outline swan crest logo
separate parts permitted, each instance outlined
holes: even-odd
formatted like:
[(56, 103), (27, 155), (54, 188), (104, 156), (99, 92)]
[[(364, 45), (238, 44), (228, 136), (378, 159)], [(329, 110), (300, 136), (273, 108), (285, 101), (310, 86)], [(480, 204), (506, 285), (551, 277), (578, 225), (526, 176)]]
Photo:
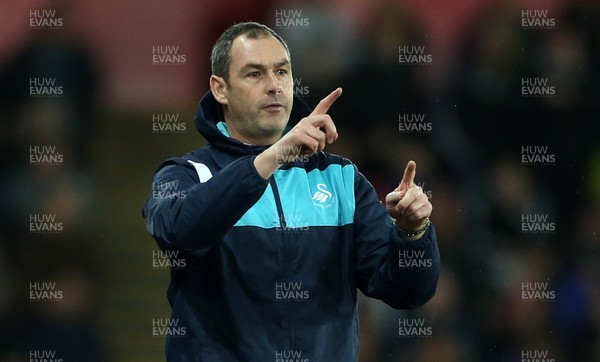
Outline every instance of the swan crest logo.
[(327, 184), (320, 183), (316, 185), (318, 190), (313, 194), (312, 199), (315, 206), (323, 208), (327, 208), (331, 206), (334, 202), (334, 198), (332, 192), (328, 190)]

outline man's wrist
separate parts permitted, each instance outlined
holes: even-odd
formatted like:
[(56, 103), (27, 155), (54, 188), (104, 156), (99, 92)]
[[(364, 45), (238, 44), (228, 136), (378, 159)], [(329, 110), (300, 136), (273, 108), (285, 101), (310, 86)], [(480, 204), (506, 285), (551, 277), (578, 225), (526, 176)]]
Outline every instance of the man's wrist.
[(254, 161), (254, 165), (259, 175), (265, 179), (268, 179), (281, 165), (278, 161), (276, 153), (272, 146), (261, 153), (255, 157)]
[(425, 233), (429, 227), (431, 223), (430, 219), (428, 218), (427, 218), (424, 224), (415, 230), (406, 230), (399, 227), (396, 222), (396, 219), (393, 220), (393, 223), (396, 228), (401, 236), (408, 239), (412, 240), (416, 240), (417, 239)]

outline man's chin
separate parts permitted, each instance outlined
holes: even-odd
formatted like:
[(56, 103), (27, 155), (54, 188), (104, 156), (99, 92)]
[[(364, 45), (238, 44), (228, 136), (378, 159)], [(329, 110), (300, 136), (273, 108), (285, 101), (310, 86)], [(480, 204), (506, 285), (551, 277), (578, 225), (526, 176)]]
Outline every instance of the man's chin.
[(288, 122), (288, 116), (284, 117), (278, 116), (280, 117), (263, 117), (263, 119), (261, 119), (261, 125), (262, 127), (265, 131), (274, 132), (282, 131), (286, 126)]

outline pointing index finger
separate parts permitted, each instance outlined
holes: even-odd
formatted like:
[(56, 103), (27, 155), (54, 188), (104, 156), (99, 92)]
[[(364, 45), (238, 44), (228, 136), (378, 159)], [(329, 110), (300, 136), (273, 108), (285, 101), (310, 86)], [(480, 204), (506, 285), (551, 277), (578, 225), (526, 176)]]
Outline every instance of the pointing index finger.
[(312, 115), (320, 115), (325, 114), (327, 113), (329, 109), (341, 94), (342, 92), (342, 88), (338, 87), (332, 92), (327, 96), (320, 101), (311, 114)]
[(416, 173), (416, 164), (413, 160), (409, 161), (405, 169), (402, 181), (401, 182), (401, 186), (405, 189), (410, 188), (413, 184), (414, 186), (414, 180)]

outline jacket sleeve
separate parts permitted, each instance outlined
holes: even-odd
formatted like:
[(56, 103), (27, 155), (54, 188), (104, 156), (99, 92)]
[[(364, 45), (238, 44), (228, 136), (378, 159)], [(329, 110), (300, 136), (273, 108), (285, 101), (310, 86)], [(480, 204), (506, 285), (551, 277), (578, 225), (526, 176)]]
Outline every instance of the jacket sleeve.
[(263, 194), (269, 182), (258, 174), (253, 164), (254, 156), (246, 156), (235, 161), (217, 172), (205, 182), (200, 181), (193, 166), (187, 162), (165, 161), (154, 176), (152, 191), (145, 203), (142, 211), (148, 232), (155, 238), (160, 245), (183, 249), (190, 248), (201, 254), (206, 253), (212, 244), (221, 240), (223, 236)]
[(367, 296), (379, 299), (394, 308), (416, 308), (427, 302), (435, 293), (440, 270), (440, 259), (434, 227), (432, 223), (421, 239), (414, 241), (406, 240), (400, 236), (384, 206), (377, 198), (375, 190), (365, 177), (356, 170), (355, 183), (355, 191), (356, 205), (354, 221), (355, 225), (355, 238), (357, 286)]

